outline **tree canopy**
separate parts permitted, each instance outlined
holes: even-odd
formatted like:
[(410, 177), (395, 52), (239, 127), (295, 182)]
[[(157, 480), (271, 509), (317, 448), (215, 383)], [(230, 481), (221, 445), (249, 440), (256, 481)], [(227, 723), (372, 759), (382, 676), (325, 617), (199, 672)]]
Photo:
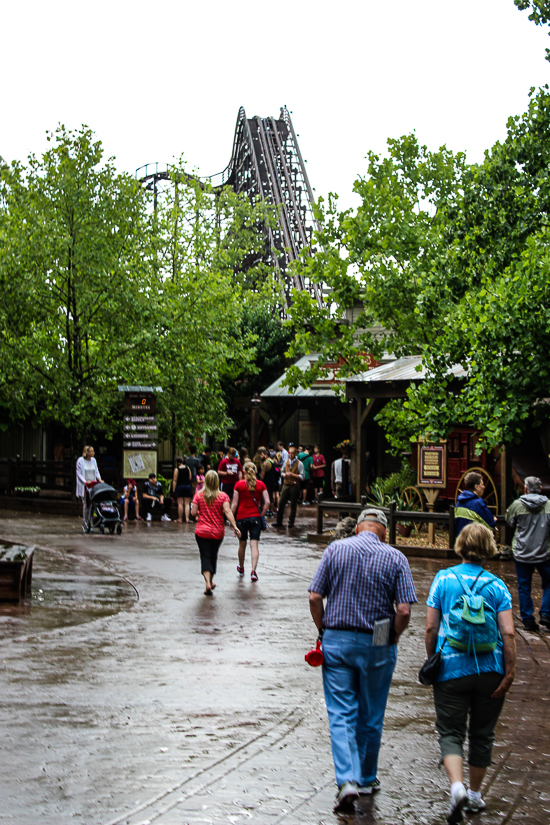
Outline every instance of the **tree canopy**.
[(49, 138), (51, 147), (40, 157), (31, 156), (27, 164), (0, 165), (0, 350), (3, 366), (0, 381), (0, 403), (11, 419), (30, 417), (43, 422), (57, 421), (71, 430), (75, 438), (82, 438), (92, 427), (112, 433), (121, 426), (119, 384), (158, 384), (165, 390), (159, 399), (160, 433), (181, 444), (205, 433), (225, 434), (228, 421), (224, 387), (244, 370), (254, 371), (257, 337), (240, 322), (245, 305), (276, 297), (278, 288), (263, 260), (263, 224), (274, 218), (267, 204), (253, 205), (227, 188), (216, 194), (185, 173), (182, 164), (173, 166), (172, 184), (154, 210), (151, 199), (138, 180), (117, 172), (112, 159), (104, 161), (102, 146), (87, 126), (74, 133), (61, 126)]
[[(487, 151), (482, 164), (467, 164), (464, 155), (454, 155), (444, 147), (435, 153), (419, 145), (414, 135), (389, 141), (386, 159), (370, 153), (368, 175), (354, 183), (362, 203), (356, 211), (339, 212), (333, 198), (318, 211), (322, 226), (318, 241), (324, 249), (316, 256), (304, 257), (298, 266), (309, 272), (324, 273), (332, 303), (319, 312), (307, 297), (297, 295), (291, 318), (296, 334), (293, 353), (320, 351), (324, 357), (308, 372), (292, 371), (288, 380), (292, 386), (308, 383), (339, 355), (343, 362), (339, 373), (350, 376), (365, 368), (365, 353), (420, 354), (429, 373), (425, 381), (409, 389), (407, 401), (390, 403), (380, 417), (395, 447), (401, 449), (412, 435), (428, 434), (443, 437), (456, 422), (469, 423), (480, 428), (489, 447), (517, 440), (528, 418), (542, 414), (540, 399), (550, 396), (550, 376), (545, 362), (550, 343), (550, 288), (547, 275), (549, 198), (547, 171), (550, 158), (550, 95), (547, 87), (531, 94), (527, 113), (509, 119), (506, 140)], [(448, 392), (450, 368), (459, 363), (469, 372), (457, 394)], [(351, 324), (340, 323), (345, 311), (362, 302), (365, 307)]]

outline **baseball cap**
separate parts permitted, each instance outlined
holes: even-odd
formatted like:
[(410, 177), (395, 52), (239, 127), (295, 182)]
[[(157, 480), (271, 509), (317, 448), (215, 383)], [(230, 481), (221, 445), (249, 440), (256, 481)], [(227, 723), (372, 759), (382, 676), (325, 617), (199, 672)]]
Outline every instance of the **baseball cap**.
[(387, 519), (385, 514), (381, 510), (374, 508), (367, 508), (362, 511), (359, 516), (357, 520), (357, 525), (365, 521), (371, 521), (376, 522), (387, 528)]

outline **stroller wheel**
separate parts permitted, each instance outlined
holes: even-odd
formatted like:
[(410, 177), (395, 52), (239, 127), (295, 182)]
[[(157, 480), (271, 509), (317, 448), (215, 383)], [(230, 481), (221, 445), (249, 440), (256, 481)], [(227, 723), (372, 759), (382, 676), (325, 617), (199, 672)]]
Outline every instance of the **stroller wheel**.
[(119, 522), (116, 529), (117, 535), (121, 535), (122, 531), (122, 526)]
[(109, 526), (109, 532), (112, 536), (114, 533), (114, 528), (115, 530), (114, 526), (110, 525), (112, 526)]
[(105, 529), (103, 524), (102, 524), (100, 525), (99, 526), (99, 530), (102, 535), (105, 533)]

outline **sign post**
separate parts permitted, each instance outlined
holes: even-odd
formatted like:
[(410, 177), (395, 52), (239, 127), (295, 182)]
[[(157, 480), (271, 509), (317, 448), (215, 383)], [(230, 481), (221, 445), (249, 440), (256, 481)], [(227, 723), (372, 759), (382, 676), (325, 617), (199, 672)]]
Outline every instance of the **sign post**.
[[(419, 439), (418, 444), (418, 457), (417, 486), (424, 490), (429, 512), (433, 512), (440, 489), (445, 489), (447, 482), (447, 467), (446, 440), (435, 442)], [(435, 525), (432, 521), (428, 526), (428, 539), (432, 545), (435, 541)]]
[(163, 390), (159, 387), (133, 386), (119, 386), (118, 390), (125, 393), (123, 425), (123, 478), (147, 479), (150, 473), (157, 473), (158, 437), (158, 417), (156, 411), (156, 395)]

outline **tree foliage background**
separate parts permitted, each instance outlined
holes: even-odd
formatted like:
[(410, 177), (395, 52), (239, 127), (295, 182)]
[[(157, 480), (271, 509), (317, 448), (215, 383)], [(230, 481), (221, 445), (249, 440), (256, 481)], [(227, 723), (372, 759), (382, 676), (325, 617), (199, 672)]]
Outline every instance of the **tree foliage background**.
[[(443, 146), (437, 153), (419, 145), (414, 134), (388, 142), (387, 158), (369, 154), (368, 176), (357, 180), (353, 189), (362, 197), (359, 209), (339, 212), (334, 196), (318, 210), (322, 228), (318, 240), (324, 251), (302, 259), (298, 267), (314, 278), (323, 274), (332, 289), (331, 302), (320, 312), (306, 295), (297, 295), (291, 316), (296, 336), (291, 349), (294, 354), (319, 351), (331, 362), (338, 354), (343, 360), (341, 375), (350, 376), (365, 369), (365, 354), (387, 351), (400, 355), (421, 354), (428, 377), (410, 386), (407, 401), (389, 403), (379, 417), (396, 449), (403, 449), (411, 437), (426, 433), (443, 438), (458, 421), (479, 427), (484, 435), (479, 446), (516, 442), (528, 421), (536, 423), (547, 415), (545, 399), (550, 397), (550, 377), (547, 354), (550, 348), (549, 209), (550, 95), (547, 87), (531, 93), (526, 113), (509, 119), (506, 140), (487, 151), (482, 164), (468, 164), (462, 154), (454, 155)], [(307, 373), (291, 369), (288, 381), (291, 386), (306, 385), (325, 368), (323, 358)], [(451, 368), (458, 363), (468, 371), (457, 394), (449, 392)], [(365, 307), (354, 323), (340, 323), (345, 310), (363, 302)]]
[(30, 417), (45, 424), (54, 420), (71, 430), (74, 445), (94, 427), (111, 434), (121, 426), (119, 383), (161, 385), (164, 391), (159, 397), (161, 435), (181, 444), (208, 434), (223, 436), (229, 424), (225, 390), (243, 373), (254, 374), (258, 336), (243, 320), (246, 313), (264, 311), (266, 304), (277, 300), (278, 286), (263, 261), (264, 241), (263, 225), (276, 217), (266, 204), (253, 205), (227, 188), (216, 194), (186, 173), (183, 162), (172, 167), (172, 182), (154, 211), (150, 194), (132, 177), (117, 172), (112, 159), (104, 161), (102, 146), (87, 126), (74, 133), (60, 126), (49, 138), (51, 146), (41, 158), (30, 156), (28, 163), (0, 164), (0, 351), (3, 369), (0, 375), (0, 402), (9, 421)]

